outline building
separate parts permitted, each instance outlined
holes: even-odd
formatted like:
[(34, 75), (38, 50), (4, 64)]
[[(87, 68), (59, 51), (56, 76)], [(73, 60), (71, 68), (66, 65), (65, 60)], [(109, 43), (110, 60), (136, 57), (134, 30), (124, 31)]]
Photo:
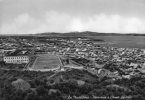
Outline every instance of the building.
[(4, 62), (7, 63), (20, 64), (25, 63), (29, 63), (29, 56), (5, 56), (4, 58)]
[(68, 65), (63, 66), (63, 68), (68, 69), (76, 69), (83, 70), (85, 68), (82, 66), (72, 65), (70, 64)]
[(30, 59), (29, 54), (27, 50), (17, 50), (14, 52), (12, 52), (3, 57), (3, 59), (5, 63), (14, 64), (18, 64), (29, 63), (29, 57)]

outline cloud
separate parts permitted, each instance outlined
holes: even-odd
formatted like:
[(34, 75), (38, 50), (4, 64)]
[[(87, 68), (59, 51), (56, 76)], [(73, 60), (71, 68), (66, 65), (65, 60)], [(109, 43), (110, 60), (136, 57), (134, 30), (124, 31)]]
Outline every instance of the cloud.
[(21, 14), (11, 21), (7, 22), (3, 22), (0, 29), (0, 33), (5, 34), (15, 33), (16, 34), (32, 33), (49, 32), (61, 32), (80, 31), (86, 31), (105, 32), (126, 33), (141, 33), (145, 32), (145, 20), (134, 17), (125, 17), (118, 15), (117, 15), (97, 14), (89, 17), (71, 16), (65, 13), (59, 13), (54, 11), (51, 11), (47, 12), (43, 15), (40, 17), (36, 17), (26, 13)]
[(117, 15), (108, 15), (102, 14), (100, 15), (96, 15), (92, 17), (89, 17), (87, 21), (82, 21), (84, 29), (93, 31), (102, 32), (106, 32), (121, 33), (140, 33), (145, 32), (144, 25), (145, 27), (144, 21), (137, 18), (131, 17), (124, 17)]

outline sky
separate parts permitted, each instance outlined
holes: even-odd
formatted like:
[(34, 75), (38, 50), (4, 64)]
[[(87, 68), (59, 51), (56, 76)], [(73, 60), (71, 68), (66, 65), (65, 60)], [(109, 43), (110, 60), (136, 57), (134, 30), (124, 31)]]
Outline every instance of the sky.
[(29, 34), (45, 32), (67, 32), (80, 31), (78, 32), (85, 31), (101, 32), (110, 33), (137, 33), (141, 34), (145, 33), (145, 0), (0, 0), (0, 34)]

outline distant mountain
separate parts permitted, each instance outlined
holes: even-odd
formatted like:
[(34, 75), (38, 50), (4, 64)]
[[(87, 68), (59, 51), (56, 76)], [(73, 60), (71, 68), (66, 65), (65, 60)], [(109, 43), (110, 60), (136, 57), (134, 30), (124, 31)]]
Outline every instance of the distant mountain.
[(93, 32), (89, 31), (86, 31), (82, 32), (75, 32), (61, 33), (54, 32), (50, 33), (49, 32), (47, 33), (40, 33), (35, 35), (48, 36), (59, 36), (57, 37), (61, 36), (66, 37), (64, 36), (71, 37), (76, 37), (89, 36), (145, 36), (145, 34), (130, 33), (125, 34), (115, 33), (105, 33)]
[(97, 32), (86, 31), (82, 32), (68, 32), (66, 33), (52, 32), (39, 33), (33, 34), (9, 34), (5, 35), (5, 34), (0, 35), (1, 36), (49, 36), (52, 37), (50, 36), (55, 37), (53, 36), (58, 37), (82, 37), (87, 36), (85, 37), (90, 36), (145, 36), (145, 34), (131, 33), (122, 34), (120, 33), (103, 33)]

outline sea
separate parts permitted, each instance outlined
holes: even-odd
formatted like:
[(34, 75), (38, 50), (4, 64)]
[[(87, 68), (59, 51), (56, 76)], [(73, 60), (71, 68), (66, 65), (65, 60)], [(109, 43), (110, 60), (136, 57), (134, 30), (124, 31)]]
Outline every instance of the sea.
[(96, 37), (92, 36), (94, 37), (90, 37), (92, 38), (105, 40), (103, 41), (110, 43), (110, 45), (114, 47), (125, 48), (136, 48), (145, 49), (145, 36), (94, 36)]

